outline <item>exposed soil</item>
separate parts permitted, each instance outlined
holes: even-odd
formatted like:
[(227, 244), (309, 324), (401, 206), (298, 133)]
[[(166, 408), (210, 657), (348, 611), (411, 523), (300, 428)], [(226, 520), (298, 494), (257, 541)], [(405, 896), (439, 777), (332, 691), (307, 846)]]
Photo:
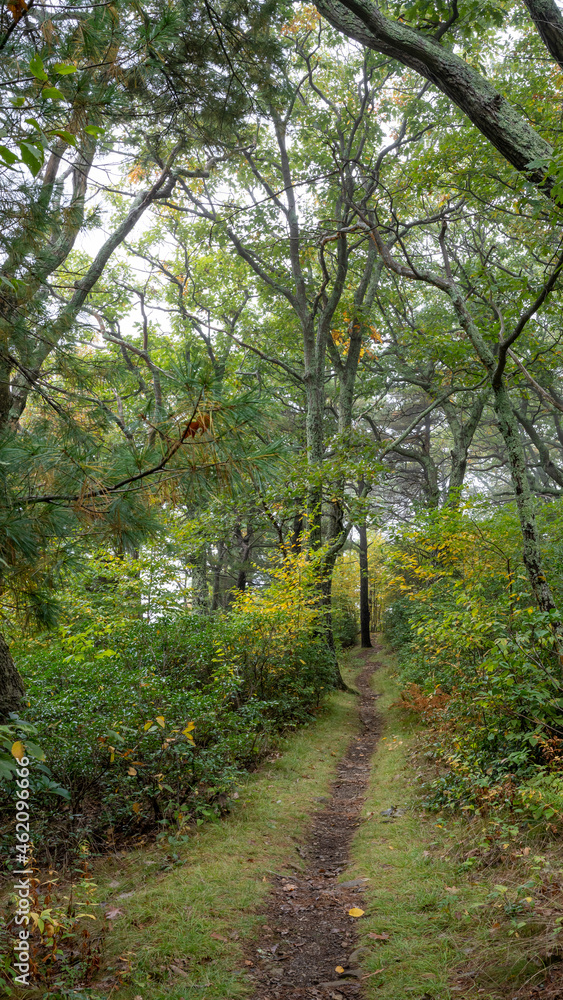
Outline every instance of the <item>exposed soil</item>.
[(296, 876), (272, 876), (272, 890), (265, 908), (261, 936), (248, 952), (247, 964), (255, 981), (255, 1000), (344, 1000), (349, 997), (361, 997), (362, 971), (357, 968), (361, 955), (354, 955), (357, 948), (357, 919), (347, 914), (351, 908), (362, 908), (362, 896), (367, 879), (338, 880), (348, 864), (350, 844), (359, 824), (365, 789), (369, 779), (371, 758), (379, 736), (379, 722), (375, 709), (375, 696), (370, 687), (370, 678), (377, 665), (377, 646), (364, 652), (364, 667), (356, 682), (360, 695), (359, 705), (360, 735), (353, 738), (341, 763), (322, 810), (315, 814), (309, 838), (296, 850), (308, 862), (306, 871)]

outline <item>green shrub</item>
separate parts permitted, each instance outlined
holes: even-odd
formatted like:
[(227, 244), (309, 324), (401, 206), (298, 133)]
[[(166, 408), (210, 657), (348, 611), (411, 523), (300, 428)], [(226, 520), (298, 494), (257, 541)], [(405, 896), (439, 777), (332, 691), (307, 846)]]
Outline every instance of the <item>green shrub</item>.
[[(298, 583), (291, 587), (283, 580), (264, 591), (242, 596), (229, 612), (205, 616), (188, 611), (150, 623), (139, 620), (122, 623), (116, 627), (60, 628), (58, 636), (33, 642), (19, 659), (29, 702), (27, 721), (33, 723), (50, 771), (51, 787), (47, 789), (37, 767), (32, 768), (32, 794), (34, 801), (34, 832), (38, 843), (48, 834), (50, 850), (102, 850), (120, 840), (153, 831), (170, 823), (183, 825), (221, 814), (235, 781), (264, 754), (278, 734), (309, 720), (332, 683), (333, 660), (318, 628), (319, 611)], [(0, 787), (0, 806), (9, 821), (14, 792), (8, 777)], [(63, 789), (69, 800), (66, 804), (52, 792)]]
[(333, 631), (335, 642), (343, 648), (352, 647), (356, 642), (359, 629), (358, 616), (356, 607), (353, 601), (343, 595), (338, 595), (333, 599), (332, 612)]

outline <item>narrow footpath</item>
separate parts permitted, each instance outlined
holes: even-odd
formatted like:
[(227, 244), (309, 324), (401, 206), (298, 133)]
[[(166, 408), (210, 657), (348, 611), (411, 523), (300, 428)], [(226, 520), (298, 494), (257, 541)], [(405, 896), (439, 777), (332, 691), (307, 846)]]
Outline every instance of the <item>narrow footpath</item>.
[(247, 961), (254, 979), (256, 1000), (344, 1000), (348, 997), (360, 997), (362, 973), (357, 967), (360, 957), (357, 951), (357, 917), (348, 914), (350, 910), (361, 910), (365, 879), (339, 880), (348, 866), (351, 841), (358, 826), (370, 772), (371, 759), (379, 736), (379, 722), (375, 707), (375, 696), (370, 686), (371, 676), (378, 665), (376, 648), (364, 652), (364, 666), (355, 683), (361, 695), (359, 701), (360, 734), (353, 738), (338, 768), (337, 775), (321, 811), (315, 814), (309, 837), (297, 848), (299, 855), (307, 860), (307, 870), (297, 876), (272, 875), (272, 890), (265, 907), (261, 936), (248, 951)]

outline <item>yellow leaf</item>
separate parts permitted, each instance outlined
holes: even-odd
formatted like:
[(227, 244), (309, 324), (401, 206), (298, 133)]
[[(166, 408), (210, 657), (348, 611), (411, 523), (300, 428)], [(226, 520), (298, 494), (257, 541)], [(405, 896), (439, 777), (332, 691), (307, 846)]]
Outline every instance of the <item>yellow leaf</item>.
[(11, 748), (11, 752), (14, 757), (19, 760), (25, 756), (25, 747), (23, 743), (19, 740), (14, 742)]
[(152, 720), (150, 720), (146, 722), (144, 726), (144, 731), (146, 732), (153, 724)]
[(337, 966), (336, 968), (335, 966), (335, 971), (340, 974), (344, 972), (344, 968), (341, 966)]
[(128, 774), (132, 776), (135, 776), (137, 773), (136, 769), (133, 767), (129, 767), (128, 770)]
[(156, 721), (162, 729), (165, 727), (165, 720), (163, 716), (157, 716)]
[(364, 913), (365, 911), (357, 907), (353, 907), (348, 911), (348, 915), (352, 916), (353, 917), (360, 917), (365, 914)]
[(186, 735), (195, 728), (195, 723), (191, 721), (183, 731), (184, 734)]
[(140, 812), (140, 804), (138, 803), (133, 803), (132, 808), (133, 812), (137, 814)]

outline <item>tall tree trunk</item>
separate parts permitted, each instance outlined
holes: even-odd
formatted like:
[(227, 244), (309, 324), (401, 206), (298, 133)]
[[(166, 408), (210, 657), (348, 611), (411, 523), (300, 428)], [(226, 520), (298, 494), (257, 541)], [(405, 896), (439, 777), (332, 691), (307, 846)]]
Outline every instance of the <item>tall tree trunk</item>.
[(540, 610), (549, 612), (555, 609), (556, 605), (549, 585), (544, 572), (540, 543), (535, 514), (535, 499), (530, 486), (525, 456), (516, 416), (504, 381), (502, 378), (497, 386), (493, 386), (494, 396), (494, 408), (505, 445), (514, 488), (523, 541), (523, 559), (535, 599)]
[(370, 632), (369, 578), (368, 571), (368, 549), (367, 526), (365, 521), (358, 526), (359, 536), (359, 557), (360, 579), (360, 620), (361, 648), (372, 648)]
[(209, 599), (207, 579), (207, 551), (205, 545), (200, 552), (194, 557), (192, 565), (192, 606), (194, 611), (201, 614), (206, 614), (209, 604)]
[(218, 610), (220, 602), (221, 582), (221, 576), (225, 552), (225, 544), (221, 541), (218, 546), (217, 557), (213, 578), (213, 583), (212, 602), (211, 609), (214, 611)]
[(308, 544), (313, 551), (321, 547), (322, 541), (322, 465), (324, 453), (323, 428), (324, 386), (322, 377), (323, 372), (309, 372), (307, 382), (306, 405), (307, 403), (306, 419), (307, 458), (311, 477), (311, 484), (308, 491), (307, 513), (308, 529)]
[(243, 534), (239, 523), (235, 528), (235, 536), (239, 545), (240, 555), (240, 561), (236, 586), (239, 591), (244, 592), (246, 588), (249, 565), (253, 536), (252, 528), (250, 524), (247, 525), (246, 534)]
[(0, 722), (8, 721), (10, 712), (18, 712), (24, 695), (24, 688), (22, 680), (15, 666), (8, 646), (4, 638), (0, 633)]

